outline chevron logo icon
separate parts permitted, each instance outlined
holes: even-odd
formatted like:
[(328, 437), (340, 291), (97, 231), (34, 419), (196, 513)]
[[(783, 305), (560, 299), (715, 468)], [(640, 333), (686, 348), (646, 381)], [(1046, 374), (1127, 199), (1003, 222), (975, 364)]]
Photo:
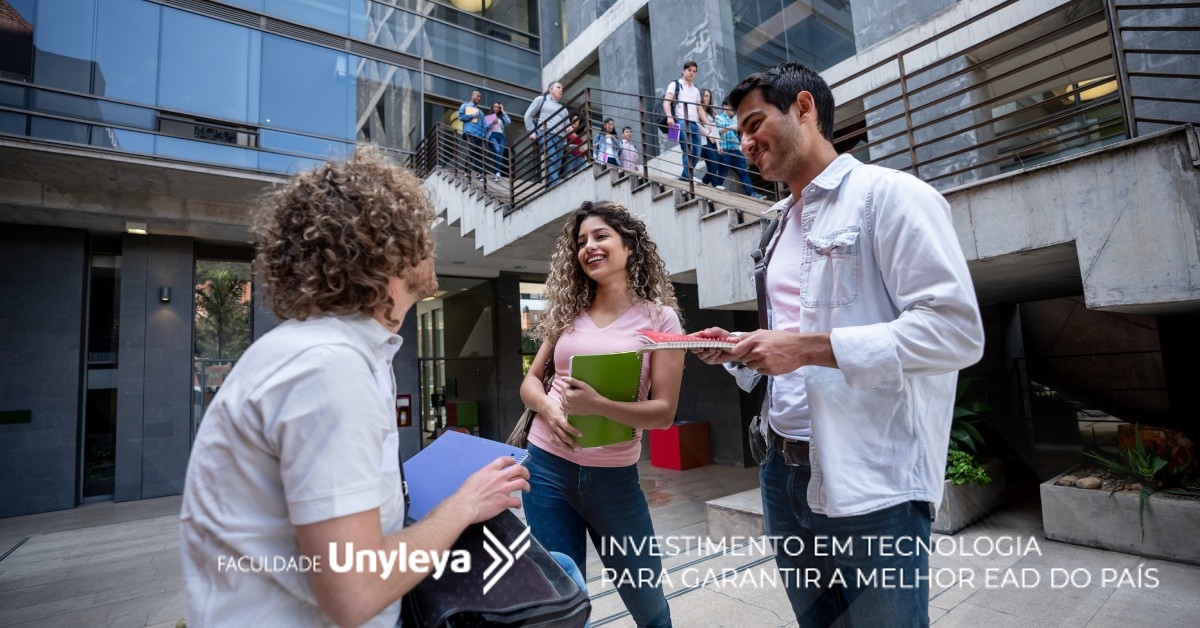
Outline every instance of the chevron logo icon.
[(531, 531), (528, 527), (508, 546), (498, 540), (488, 528), (484, 526), (485, 541), (484, 548), (491, 556), (493, 561), (483, 574), (485, 582), (482, 592), (486, 595), (490, 590), (512, 566), (528, 549), (531, 543), (529, 537)]

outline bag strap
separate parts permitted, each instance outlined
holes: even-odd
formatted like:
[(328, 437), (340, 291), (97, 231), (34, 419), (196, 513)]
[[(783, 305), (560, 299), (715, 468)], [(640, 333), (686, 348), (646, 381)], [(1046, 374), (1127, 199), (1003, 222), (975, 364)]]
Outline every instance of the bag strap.
[[(673, 91), (673, 98), (671, 106), (671, 113), (668, 117), (676, 117), (673, 115), (675, 112), (675, 108), (679, 103), (679, 95), (681, 87), (681, 79), (676, 79), (673, 83), (675, 87)], [(686, 113), (686, 105), (685, 107), (685, 115)]]
[(754, 269), (759, 329), (768, 329), (766, 282), (766, 269), (769, 258), (767, 248), (779, 226), (782, 217), (776, 217), (770, 221), (764, 232), (757, 249), (751, 252), (751, 256), (754, 262)]

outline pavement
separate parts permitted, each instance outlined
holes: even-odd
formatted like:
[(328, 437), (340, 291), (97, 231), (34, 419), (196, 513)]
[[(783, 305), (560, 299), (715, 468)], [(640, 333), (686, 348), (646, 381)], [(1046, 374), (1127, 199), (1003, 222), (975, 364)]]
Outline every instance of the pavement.
[[(1043, 535), (1036, 491), (1027, 491), (987, 518), (950, 537), (934, 534), (931, 559), (930, 620), (937, 627), (1153, 627), (1200, 626), (1200, 567), (1048, 541)], [(127, 502), (89, 504), (70, 510), (0, 520), (0, 626), (125, 626), (171, 628), (184, 616), (183, 580), (180, 570), (178, 532), (179, 496)], [(716, 551), (705, 543), (705, 501), (756, 488), (757, 470), (711, 465), (685, 471), (657, 469), (641, 462), (641, 482), (664, 550), (664, 585), (676, 627), (796, 626), (771, 557), (754, 539)], [(604, 580), (598, 555), (591, 548), (586, 566), (593, 605), (591, 626), (634, 626), (610, 581)]]

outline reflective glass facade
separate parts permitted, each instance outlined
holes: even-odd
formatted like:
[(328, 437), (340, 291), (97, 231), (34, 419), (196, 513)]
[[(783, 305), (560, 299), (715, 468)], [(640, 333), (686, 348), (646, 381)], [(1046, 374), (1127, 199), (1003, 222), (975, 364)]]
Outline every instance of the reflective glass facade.
[(732, 0), (732, 9), (738, 77), (743, 77), (761, 69), (773, 66), (785, 61), (798, 61), (820, 71), (856, 54), (850, 2), (839, 0)]
[[(512, 93), (489, 89), (489, 97), (523, 108), (522, 89), (538, 90), (540, 63), (536, 0), (505, 2), (400, 0), (394, 4), (364, 0), (241, 0), (195, 3), (195, 13), (143, 0), (0, 0), (0, 57), (0, 132), (178, 159), (275, 172), (288, 172), (345, 152), (356, 141), (370, 141), (401, 152), (412, 151), (433, 120), (423, 120), (424, 85), (445, 81), (435, 100), (461, 101), (486, 80), (514, 85)], [(479, 81), (449, 80), (421, 71), (422, 59), (478, 76)]]

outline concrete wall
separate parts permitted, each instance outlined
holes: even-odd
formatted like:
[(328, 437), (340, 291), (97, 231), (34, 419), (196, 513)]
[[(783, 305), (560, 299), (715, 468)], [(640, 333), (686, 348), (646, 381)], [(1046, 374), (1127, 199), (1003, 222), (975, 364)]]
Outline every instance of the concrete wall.
[(852, 0), (851, 5), (856, 49), (862, 51), (877, 44), (947, 8), (956, 5), (958, 0), (923, 0), (919, 2), (903, 2), (899, 3), (888, 0)]
[(649, 20), (654, 52), (653, 71), (655, 93), (661, 95), (668, 83), (681, 75), (682, 65), (687, 59), (698, 63), (696, 85), (701, 88), (709, 88), (720, 98), (737, 82), (737, 75), (730, 3), (719, 0), (657, 0), (649, 4)]
[[(115, 502), (182, 493), (191, 441), (192, 379), (191, 372), (194, 256), (192, 239), (182, 237), (126, 235), (123, 239), (118, 386)], [(159, 300), (159, 288), (172, 287), (172, 300), (166, 304)]]
[(31, 411), (31, 423), (0, 426), (0, 518), (75, 507), (78, 466), (78, 430), (81, 387), (82, 325), (84, 282), (87, 266), (85, 232), (4, 224), (0, 231), (0, 411)]

